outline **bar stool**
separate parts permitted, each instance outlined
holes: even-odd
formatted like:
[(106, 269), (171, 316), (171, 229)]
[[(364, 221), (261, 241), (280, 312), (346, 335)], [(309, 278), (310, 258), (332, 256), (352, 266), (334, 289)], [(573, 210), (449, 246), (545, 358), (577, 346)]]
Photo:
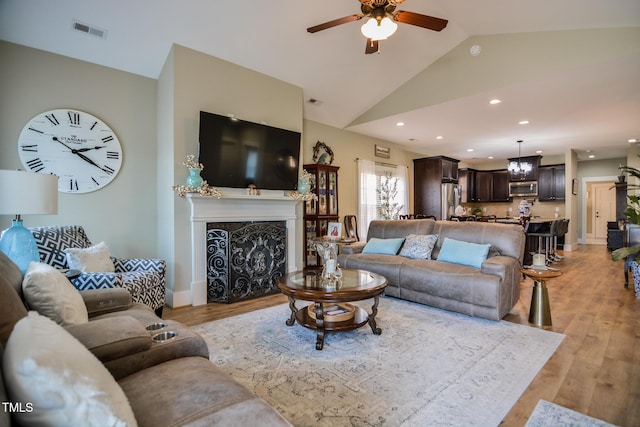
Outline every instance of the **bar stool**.
[(538, 237), (538, 254), (542, 254), (543, 240), (544, 237), (544, 246), (546, 264), (552, 262), (552, 259), (550, 255), (552, 248), (552, 237), (557, 233), (561, 223), (564, 220), (560, 219), (555, 219), (551, 221), (549, 229), (541, 232), (529, 232), (528, 236)]
[(570, 219), (562, 219), (562, 220), (555, 235), (553, 235), (553, 258), (556, 260), (560, 260), (564, 258), (564, 256), (558, 255), (557, 250), (557, 246), (558, 238), (565, 235), (568, 231), (568, 227)]

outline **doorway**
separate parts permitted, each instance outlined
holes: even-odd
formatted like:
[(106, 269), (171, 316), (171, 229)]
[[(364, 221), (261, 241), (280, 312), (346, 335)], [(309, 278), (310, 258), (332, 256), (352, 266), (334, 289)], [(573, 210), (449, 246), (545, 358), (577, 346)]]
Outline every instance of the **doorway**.
[(593, 182), (586, 182), (586, 210), (584, 211), (586, 244), (606, 245), (607, 241), (607, 222), (612, 221), (616, 221), (616, 206), (615, 191), (611, 191), (615, 183), (614, 181), (597, 181)]

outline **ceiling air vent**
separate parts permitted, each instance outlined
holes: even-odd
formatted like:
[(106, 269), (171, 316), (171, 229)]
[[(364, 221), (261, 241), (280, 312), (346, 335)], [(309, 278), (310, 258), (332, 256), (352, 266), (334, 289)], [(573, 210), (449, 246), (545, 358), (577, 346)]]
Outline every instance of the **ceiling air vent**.
[(98, 37), (106, 40), (107, 31), (75, 20), (73, 22), (73, 29), (78, 31)]

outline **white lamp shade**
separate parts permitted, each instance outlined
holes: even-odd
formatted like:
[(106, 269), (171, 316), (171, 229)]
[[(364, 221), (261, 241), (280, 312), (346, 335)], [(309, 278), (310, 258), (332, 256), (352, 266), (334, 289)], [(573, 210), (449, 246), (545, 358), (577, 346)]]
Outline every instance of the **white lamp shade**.
[(380, 40), (384, 40), (394, 34), (397, 29), (398, 25), (389, 18), (385, 16), (381, 21), (379, 26), (375, 18), (371, 18), (361, 27), (361, 31), (364, 36), (374, 41)]
[(58, 177), (54, 175), (21, 171), (5, 170), (0, 170), (0, 214), (5, 215), (46, 214), (57, 214), (58, 210)]

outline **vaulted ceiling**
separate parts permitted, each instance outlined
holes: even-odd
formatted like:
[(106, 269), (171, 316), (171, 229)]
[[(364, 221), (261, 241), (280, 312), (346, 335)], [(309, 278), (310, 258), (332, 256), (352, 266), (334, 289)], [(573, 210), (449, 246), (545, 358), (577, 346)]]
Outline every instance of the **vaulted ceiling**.
[[(304, 118), (401, 144), (418, 153), (447, 155), (473, 164), (485, 162), (490, 155), (500, 160), (517, 154), (516, 140), (524, 140), (521, 154), (559, 155), (573, 148), (583, 160), (592, 155), (599, 159), (625, 156), (631, 138), (640, 139), (640, 0), (480, 0), (405, 0), (397, 8), (449, 20), (447, 27), (441, 33), (402, 23), (394, 35), (380, 44), (380, 53), (365, 55), (365, 40), (359, 31), (364, 19), (311, 34), (305, 28), (360, 12), (359, 0), (235, 0), (231, 1), (203, 0), (177, 1), (163, 0), (0, 0), (0, 39), (153, 78), (157, 78), (173, 42), (272, 76), (304, 88)], [(74, 21), (104, 32), (103, 38), (73, 30)], [(501, 104), (489, 105), (492, 98), (502, 99)]]

